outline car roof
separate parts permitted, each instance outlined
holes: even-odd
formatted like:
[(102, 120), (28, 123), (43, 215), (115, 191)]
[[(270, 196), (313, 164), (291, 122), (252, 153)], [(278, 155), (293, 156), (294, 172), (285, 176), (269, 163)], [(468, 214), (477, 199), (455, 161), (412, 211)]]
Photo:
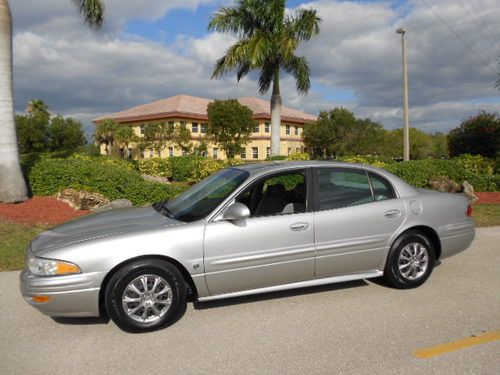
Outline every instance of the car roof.
[(414, 188), (405, 182), (405, 181), (384, 169), (375, 167), (368, 165), (356, 163), (326, 161), (310, 160), (302, 160), (300, 161), (277, 161), (261, 162), (236, 165), (232, 167), (238, 169), (247, 171), (253, 177), (271, 172), (275, 172), (298, 168), (323, 167), (329, 167), (333, 168), (337, 167), (342, 168), (351, 168), (367, 170), (383, 176), (391, 182), (396, 187), (400, 197), (414, 195), (418, 192)]

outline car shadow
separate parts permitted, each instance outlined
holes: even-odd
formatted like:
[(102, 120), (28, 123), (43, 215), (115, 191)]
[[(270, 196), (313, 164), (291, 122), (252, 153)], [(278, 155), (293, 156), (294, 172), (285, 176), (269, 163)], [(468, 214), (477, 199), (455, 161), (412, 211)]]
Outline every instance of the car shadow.
[(53, 317), (51, 319), (60, 324), (67, 325), (93, 325), (106, 324), (110, 321), (109, 317), (105, 316), (99, 317)]
[(193, 304), (195, 309), (201, 310), (236, 305), (278, 299), (288, 298), (303, 295), (314, 294), (359, 287), (370, 285), (364, 280), (357, 280), (348, 282), (309, 287), (273, 292), (230, 298), (203, 302), (194, 302)]

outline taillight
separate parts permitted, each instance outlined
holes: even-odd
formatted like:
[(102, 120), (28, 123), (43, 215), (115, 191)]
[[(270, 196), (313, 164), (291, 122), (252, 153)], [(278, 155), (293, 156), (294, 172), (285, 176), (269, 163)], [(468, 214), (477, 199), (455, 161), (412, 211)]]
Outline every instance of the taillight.
[(473, 213), (473, 209), (471, 204), (470, 203), (467, 207), (467, 209), (466, 213), (467, 217), (472, 217)]

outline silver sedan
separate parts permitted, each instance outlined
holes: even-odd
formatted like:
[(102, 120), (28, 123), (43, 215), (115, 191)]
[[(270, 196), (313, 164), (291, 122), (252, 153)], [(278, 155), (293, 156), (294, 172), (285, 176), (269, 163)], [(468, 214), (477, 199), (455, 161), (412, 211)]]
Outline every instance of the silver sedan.
[(385, 170), (356, 164), (308, 161), (304, 162), (273, 162), (232, 167), (210, 176), (173, 200), (146, 207), (105, 212), (72, 221), (45, 232), (32, 241), (26, 257), (26, 268), (21, 275), (21, 292), (27, 302), (49, 316), (79, 317), (106, 314), (125, 331), (145, 331), (159, 329), (175, 322), (185, 309), (188, 297), (196, 302), (354, 280), (382, 277), (389, 286), (403, 289), (418, 287), (428, 279), (437, 261), (465, 250), (473, 241), (475, 229), (467, 199), (463, 196), (416, 189)]

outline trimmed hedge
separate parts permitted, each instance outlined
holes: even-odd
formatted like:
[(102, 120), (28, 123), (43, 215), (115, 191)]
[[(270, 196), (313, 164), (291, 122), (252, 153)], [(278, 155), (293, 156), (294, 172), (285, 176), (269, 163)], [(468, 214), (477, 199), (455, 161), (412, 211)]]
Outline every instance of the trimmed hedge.
[(53, 195), (67, 188), (96, 192), (102, 194), (111, 200), (127, 198), (135, 205), (140, 205), (169, 199), (186, 190), (188, 186), (174, 185), (167, 185), (143, 180), (140, 174), (134, 169), (134, 165), (124, 160), (104, 157), (94, 157), (86, 155), (78, 155), (67, 159), (49, 158), (42, 158), (31, 170), (29, 176), (32, 191), (34, 195)]
[(358, 156), (341, 158), (342, 161), (367, 164), (386, 169), (391, 172), (400, 177), (415, 187), (426, 187), (430, 179), (444, 176), (449, 178), (460, 184), (467, 180), (473, 186), (476, 191), (496, 191), (500, 190), (500, 175), (494, 174), (495, 168), (495, 161), (489, 159), (478, 155), (474, 156), (466, 154), (455, 158), (449, 159), (431, 159), (415, 160), (403, 162), (396, 162), (385, 159), (381, 160), (373, 157), (364, 157)]

